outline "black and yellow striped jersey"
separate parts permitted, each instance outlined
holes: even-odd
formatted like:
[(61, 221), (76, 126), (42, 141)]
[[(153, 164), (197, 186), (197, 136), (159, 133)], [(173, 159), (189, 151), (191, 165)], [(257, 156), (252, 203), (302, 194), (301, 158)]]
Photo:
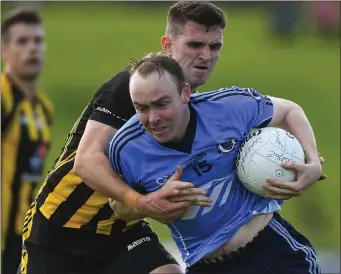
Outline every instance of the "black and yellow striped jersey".
[[(75, 175), (73, 171), (73, 167), (77, 149), (85, 129), (88, 119), (95, 120), (118, 129), (131, 117), (136, 114), (130, 98), (129, 91), (129, 70), (125, 69), (103, 84), (90, 102), (85, 108), (77, 121), (68, 135), (66, 142), (54, 164), (50, 170), (39, 192), (31, 211), (27, 214), (26, 219), (31, 219), (35, 211), (39, 210), (41, 214), (53, 224), (60, 227), (69, 228), (90, 232), (94, 234), (111, 235), (113, 232), (113, 225), (116, 219), (109, 205), (107, 197), (89, 187), (80, 177)], [(29, 221), (23, 230), (26, 234), (24, 238), (29, 237), (30, 230)]]
[(43, 164), (50, 146), (51, 136), (50, 128), (53, 116), (53, 108), (52, 104), (44, 94), (38, 91), (36, 92), (34, 100), (28, 99), (11, 81), (7, 75), (3, 74), (1, 76), (1, 183), (1, 221), (2, 240), (2, 250), (5, 245), (5, 240), (8, 233), (13, 233), (16, 235), (21, 235), (26, 212), (34, 199), (35, 188), (42, 180)]

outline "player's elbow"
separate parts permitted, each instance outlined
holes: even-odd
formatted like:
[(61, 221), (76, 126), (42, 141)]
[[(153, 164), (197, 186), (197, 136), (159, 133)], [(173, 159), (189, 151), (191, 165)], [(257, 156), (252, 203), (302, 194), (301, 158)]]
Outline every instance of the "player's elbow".
[(286, 106), (286, 108), (285, 123), (288, 123), (290, 120), (295, 119), (299, 117), (304, 117), (305, 115), (305, 113), (302, 107), (298, 104), (294, 102), (287, 100), (285, 100)]
[(86, 155), (80, 153), (76, 153), (76, 155), (73, 167), (73, 172), (78, 176), (84, 180), (86, 176), (87, 170), (89, 170), (89, 163), (87, 160), (87, 159)]
[(269, 126), (278, 126), (282, 127), (282, 126), (287, 124), (288, 120), (292, 117), (294, 117), (298, 115), (304, 115), (304, 112), (301, 106), (294, 102), (289, 100), (277, 98), (273, 98), (274, 106), (274, 115), (272, 120)]

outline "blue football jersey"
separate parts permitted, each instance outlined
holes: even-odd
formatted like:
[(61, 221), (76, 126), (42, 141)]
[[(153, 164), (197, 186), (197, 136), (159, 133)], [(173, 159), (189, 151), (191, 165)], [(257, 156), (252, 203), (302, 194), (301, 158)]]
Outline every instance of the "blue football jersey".
[(235, 161), (241, 144), (246, 138), (251, 129), (265, 127), (270, 121), (273, 114), (273, 105), (270, 98), (262, 95), (250, 88), (231, 87), (209, 92), (191, 95), (190, 103), (191, 115), (189, 126), (186, 135), (190, 135), (190, 142), (186, 143), (187, 151), (179, 150), (165, 144), (160, 144), (147, 132), (139, 121), (136, 114), (117, 132), (110, 143), (109, 154), (110, 163), (117, 173), (132, 187), (141, 193), (150, 193), (162, 187), (167, 180), (175, 171), (177, 165), (181, 165), (183, 169), (182, 181), (192, 182), (195, 186), (204, 189), (213, 202), (211, 207), (191, 206), (187, 213), (181, 218), (169, 224), (172, 236), (175, 241), (185, 263), (190, 266), (225, 243), (247, 222), (256, 214), (273, 212), (281, 209), (277, 201), (261, 197), (247, 190), (240, 182), (236, 174)]

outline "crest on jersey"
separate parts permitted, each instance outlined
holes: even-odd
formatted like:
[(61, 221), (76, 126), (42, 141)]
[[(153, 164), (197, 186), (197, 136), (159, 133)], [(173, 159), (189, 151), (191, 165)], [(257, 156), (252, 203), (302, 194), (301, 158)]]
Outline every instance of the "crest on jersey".
[(219, 144), (217, 144), (217, 149), (220, 154), (228, 154), (232, 152), (236, 146), (237, 142), (237, 139), (233, 138), (232, 139), (228, 139), (226, 142)]

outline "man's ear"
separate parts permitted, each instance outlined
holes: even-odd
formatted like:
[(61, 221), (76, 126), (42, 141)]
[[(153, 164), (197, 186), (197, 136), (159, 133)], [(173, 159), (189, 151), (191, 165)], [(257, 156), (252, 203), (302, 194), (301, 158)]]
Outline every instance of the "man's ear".
[(165, 36), (162, 36), (161, 41), (162, 50), (166, 53), (170, 54), (170, 50), (172, 45), (172, 41), (173, 42), (171, 37), (167, 35), (163, 35)]
[(182, 94), (183, 98), (183, 103), (185, 104), (189, 103), (190, 99), (191, 91), (191, 89), (188, 83), (185, 83)]

